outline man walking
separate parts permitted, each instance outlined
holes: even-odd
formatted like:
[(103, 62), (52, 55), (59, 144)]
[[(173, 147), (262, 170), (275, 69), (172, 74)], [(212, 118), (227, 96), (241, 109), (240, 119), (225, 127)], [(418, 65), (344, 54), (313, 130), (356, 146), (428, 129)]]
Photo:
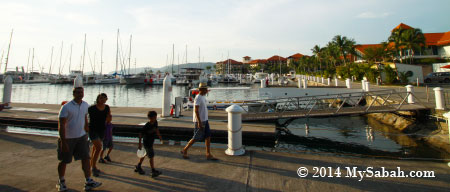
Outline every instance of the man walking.
[(206, 83), (199, 83), (199, 94), (195, 97), (194, 101), (194, 105), (193, 120), (195, 128), (194, 129), (194, 135), (192, 139), (188, 143), (180, 152), (183, 156), (184, 160), (189, 158), (187, 154), (188, 149), (197, 141), (201, 141), (205, 140), (206, 154), (206, 160), (219, 160), (213, 156), (210, 151), (210, 140), (211, 134), (210, 127), (208, 121), (208, 113), (206, 97), (205, 96), (207, 92), (207, 87)]
[(67, 191), (67, 189), (64, 176), (65, 176), (66, 165), (71, 162), (73, 157), (77, 160), (81, 160), (82, 166), (86, 181), (85, 182), (84, 190), (90, 190), (100, 186), (103, 183), (97, 182), (90, 178), (91, 174), (90, 169), (89, 144), (87, 139), (88, 127), (87, 113), (89, 105), (81, 99), (84, 97), (84, 91), (83, 87), (77, 87), (73, 89), (73, 100), (63, 105), (60, 111), (59, 115), (58, 132), (59, 130), (58, 148), (57, 148), (59, 164), (58, 165), (58, 171), (59, 179), (56, 188), (60, 191)]

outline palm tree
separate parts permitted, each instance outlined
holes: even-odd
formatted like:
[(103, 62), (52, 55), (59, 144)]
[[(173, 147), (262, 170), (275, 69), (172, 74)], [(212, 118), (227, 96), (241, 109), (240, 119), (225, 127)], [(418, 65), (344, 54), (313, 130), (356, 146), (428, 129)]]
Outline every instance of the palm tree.
[(352, 39), (350, 39), (345, 36), (337, 35), (333, 38), (333, 44), (334, 44), (338, 47), (340, 55), (341, 56), (343, 57), (345, 67), (347, 65), (346, 62), (346, 55), (354, 53), (354, 45), (357, 43)]
[(414, 55), (414, 50), (416, 50), (420, 49), (420, 47), (425, 45), (425, 39), (424, 35), (421, 30), (422, 29), (416, 28), (411, 28), (413, 29), (408, 29), (404, 30), (402, 34), (401, 33), (402, 45), (406, 48), (408, 49), (410, 60), (410, 64), (412, 63), (412, 59)]
[(399, 53), (400, 59), (399, 57), (401, 64), (402, 62), (402, 42), (403, 44), (402, 37), (402, 33), (406, 30), (401, 27), (397, 29), (394, 29), (391, 33), (391, 34), (388, 39), (389, 42), (393, 42), (394, 43), (394, 47), (396, 52)]
[(321, 59), (323, 48), (319, 48), (321, 47), (319, 45), (315, 45), (311, 50), (313, 53), (315, 57), (319, 62), (319, 66), (321, 70), (322, 68), (322, 64)]

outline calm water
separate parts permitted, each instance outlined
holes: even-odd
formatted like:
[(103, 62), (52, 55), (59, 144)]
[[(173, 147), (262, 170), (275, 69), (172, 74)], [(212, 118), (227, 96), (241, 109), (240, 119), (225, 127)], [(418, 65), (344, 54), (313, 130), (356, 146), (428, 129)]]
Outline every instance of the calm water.
[[(442, 159), (450, 159), (449, 154), (433, 148), (417, 139), (421, 135), (409, 135), (398, 132), (387, 126), (378, 123), (362, 116), (346, 116), (344, 117), (299, 119), (287, 121), (283, 120), (278, 120), (280, 131), (276, 142), (271, 146), (255, 144), (246, 148), (269, 150), (273, 151), (326, 153), (337, 154), (355, 154), (369, 156), (377, 156), (411, 158)], [(92, 103), (99, 92), (104, 92), (108, 94), (109, 99), (107, 103), (112, 106), (161, 107), (162, 93), (162, 86), (136, 85), (85, 85), (85, 101)], [(71, 93), (72, 85), (30, 84), (13, 84), (12, 102), (58, 104), (65, 100), (69, 100), (73, 97)], [(250, 90), (213, 90), (208, 95), (209, 100), (227, 100), (258, 99), (258, 84), (254, 84)], [(43, 131), (38, 129), (22, 128), (8, 128), (10, 132), (56, 136), (56, 131)], [(172, 97), (188, 95), (188, 87), (173, 85)], [(117, 137), (116, 141), (135, 142), (137, 138)], [(234, 87), (239, 85), (220, 84), (212, 87)], [(437, 129), (431, 121), (425, 126), (430, 129)], [(214, 144), (219, 148), (224, 148), (225, 144)], [(1, 83), (0, 90), (4, 90)], [(181, 141), (170, 141), (177, 143)]]
[[(161, 108), (162, 102), (162, 97), (163, 85), (117, 85), (85, 85), (85, 93), (84, 100), (90, 104), (92, 104), (99, 93), (106, 93), (108, 96), (107, 104), (112, 106), (131, 107), (152, 107)], [(59, 104), (63, 101), (72, 99), (72, 91), (73, 85), (29, 84), (13, 84), (12, 91), (12, 102), (25, 103), (34, 103)], [(257, 99), (258, 95), (258, 90), (256, 89), (260, 84), (254, 84), (250, 90), (213, 90), (208, 93), (208, 99), (213, 100), (232, 100)], [(174, 97), (180, 96), (184, 97), (188, 95), (189, 88), (186, 86), (180, 86), (174, 85), (172, 88), (172, 100), (174, 103)], [(231, 85), (223, 84), (212, 86), (213, 88), (226, 87), (249, 87), (247, 86)], [(0, 90), (3, 90), (3, 84), (0, 84)], [(3, 94), (0, 94), (0, 98), (3, 99)]]

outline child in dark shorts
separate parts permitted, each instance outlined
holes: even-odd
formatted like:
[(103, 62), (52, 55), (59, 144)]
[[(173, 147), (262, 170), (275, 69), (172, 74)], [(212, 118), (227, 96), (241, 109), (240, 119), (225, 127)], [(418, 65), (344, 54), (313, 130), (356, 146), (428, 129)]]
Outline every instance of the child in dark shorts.
[[(149, 158), (150, 165), (152, 170), (152, 177), (156, 177), (162, 173), (162, 172), (155, 169), (154, 166), (154, 154), (153, 145), (156, 135), (157, 135), (160, 140), (162, 145), (163, 141), (158, 128), (157, 115), (158, 114), (154, 111), (149, 111), (147, 116), (149, 120), (150, 121), (146, 123), (143, 128), (139, 134), (139, 141), (138, 150), (142, 149), (142, 144), (141, 139), (143, 139), (144, 148), (145, 148), (147, 155)], [(140, 157), (139, 162), (136, 166), (134, 171), (137, 172), (142, 175), (146, 172), (142, 169), (141, 165), (143, 161), (145, 158), (145, 156), (141, 158)]]

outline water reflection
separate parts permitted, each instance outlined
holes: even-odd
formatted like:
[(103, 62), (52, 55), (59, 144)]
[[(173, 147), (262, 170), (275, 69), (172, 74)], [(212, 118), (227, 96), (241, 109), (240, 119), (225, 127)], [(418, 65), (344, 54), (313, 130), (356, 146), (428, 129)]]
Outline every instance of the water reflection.
[[(109, 97), (108, 103), (112, 106), (137, 107), (156, 107), (160, 108), (162, 104), (162, 85), (129, 85), (107, 84), (103, 85), (85, 85), (85, 95), (84, 100), (91, 105), (99, 93), (106, 93)], [(25, 103), (34, 103), (59, 104), (63, 101), (72, 99), (72, 90), (73, 86), (68, 84), (64, 85), (44, 84), (13, 84), (12, 91), (12, 102)], [(258, 84), (251, 85), (252, 89), (246, 90), (213, 90), (209, 92), (207, 98), (210, 100), (239, 100), (258, 99)], [(183, 97), (188, 96), (189, 90), (188, 86), (181, 86), (173, 85), (172, 90), (172, 96), (171, 100), (174, 101), (174, 98), (179, 96)], [(239, 85), (217, 84), (213, 87), (235, 87)], [(0, 90), (3, 90), (3, 84), (0, 84)], [(1, 100), (4, 94), (0, 94), (0, 98)]]

